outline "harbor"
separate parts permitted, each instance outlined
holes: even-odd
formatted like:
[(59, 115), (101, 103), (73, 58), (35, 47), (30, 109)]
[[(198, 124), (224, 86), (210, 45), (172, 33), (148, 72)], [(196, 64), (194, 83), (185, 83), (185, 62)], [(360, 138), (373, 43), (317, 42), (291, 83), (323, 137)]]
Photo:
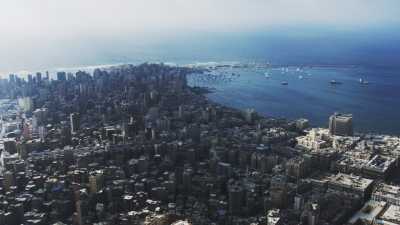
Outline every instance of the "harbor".
[(400, 134), (400, 125), (397, 118), (400, 113), (400, 109), (397, 102), (400, 97), (398, 90), (400, 86), (400, 78), (395, 70), (379, 68), (368, 68), (352, 66), (295, 66), (272, 65), (267, 63), (259, 64), (236, 64), (207, 67), (207, 71), (200, 75), (193, 74), (189, 80), (189, 85), (212, 88), (213, 92), (206, 95), (212, 100), (236, 108), (243, 109), (253, 107), (263, 115), (295, 119), (301, 117), (309, 118), (317, 126), (326, 126), (325, 118), (332, 112), (337, 111), (351, 112), (356, 115), (359, 132), (372, 132), (394, 134)]

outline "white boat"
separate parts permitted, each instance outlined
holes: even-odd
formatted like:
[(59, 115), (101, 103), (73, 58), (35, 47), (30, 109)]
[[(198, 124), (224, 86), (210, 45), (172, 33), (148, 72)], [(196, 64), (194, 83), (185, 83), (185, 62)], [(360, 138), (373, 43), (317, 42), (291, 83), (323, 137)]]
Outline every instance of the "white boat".
[(341, 82), (335, 80), (331, 80), (330, 82), (332, 85), (341, 84)]
[(301, 75), (300, 74), (298, 78), (300, 79), (303, 79), (303, 76)]
[(369, 84), (369, 82), (361, 78), (360, 78), (359, 82), (361, 83), (359, 84), (365, 85)]

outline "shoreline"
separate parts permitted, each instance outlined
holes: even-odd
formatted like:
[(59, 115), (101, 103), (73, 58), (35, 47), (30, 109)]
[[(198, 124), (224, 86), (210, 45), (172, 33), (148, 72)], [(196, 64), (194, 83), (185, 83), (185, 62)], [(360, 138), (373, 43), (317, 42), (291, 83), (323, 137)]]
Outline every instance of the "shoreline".
[(197, 61), (182, 63), (172, 62), (150, 61), (138, 61), (136, 62), (131, 62), (109, 63), (101, 64), (79, 65), (64, 66), (45, 68), (27, 69), (23, 69), (12, 71), (0, 71), (0, 79), (7, 79), (9, 74), (15, 74), (26, 77), (29, 74), (34, 74), (37, 72), (44, 72), (48, 71), (53, 73), (61, 71), (67, 72), (88, 71), (92, 71), (97, 68), (108, 68), (116, 66), (131, 65), (139, 65), (144, 63), (157, 64), (161, 64), (182, 67), (210, 68), (215, 67), (219, 68), (223, 67), (246, 68), (252, 67), (269, 68), (296, 67), (297, 68), (363, 68), (361, 67), (370, 68), (396, 68), (400, 69), (400, 67), (395, 65), (375, 65), (353, 64), (315, 64), (311, 63), (309, 64), (281, 63), (274, 63), (254, 61), (255, 62), (247, 61), (219, 61), (213, 62), (207, 61), (201, 62)]
[[(0, 165), (0, 173), (7, 178), (20, 174), (16, 168), (30, 169), (26, 180), (42, 181), (35, 177), (46, 178), (45, 192), (38, 193), (28, 182), (19, 184), (16, 189), (16, 198), (30, 194), (35, 197), (53, 194), (56, 187), (61, 199), (68, 200), (69, 196), (63, 193), (75, 193), (78, 187), (81, 193), (89, 193), (82, 201), (89, 206), (90, 202), (112, 206), (120, 201), (134, 205), (133, 211), (157, 215), (171, 213), (170, 206), (186, 209), (197, 214), (183, 214), (189, 220), (203, 221), (195, 224), (211, 224), (218, 220), (211, 216), (205, 202), (219, 202), (223, 199), (227, 199), (226, 203), (215, 205), (215, 211), (237, 207), (226, 217), (226, 221), (238, 219), (252, 220), (265, 214), (264, 203), (291, 210), (295, 196), (288, 195), (283, 206), (280, 201), (271, 201), (271, 193), (294, 193), (302, 187), (302, 196), (329, 196), (334, 189), (346, 195), (349, 189), (343, 190), (343, 184), (352, 188), (359, 193), (360, 180), (365, 183), (364, 189), (375, 188), (374, 180), (391, 176), (400, 152), (400, 138), (382, 135), (373, 136), (353, 134), (351, 120), (331, 118), (332, 126), (328, 129), (311, 127), (307, 119), (292, 120), (259, 114), (253, 109), (242, 110), (214, 101), (206, 96), (212, 89), (190, 86), (186, 75), (200, 71), (195, 68), (173, 67), (164, 65), (142, 64), (138, 66), (114, 67), (108, 70), (96, 70), (93, 76), (88, 73), (81, 72), (67, 78), (64, 73), (59, 75), (57, 80), (35, 78), (26, 83), (19, 78), (13, 77), (6, 87), (11, 90), (3, 95), (14, 99), (24, 95), (27, 85), (34, 89), (47, 88), (45, 98), (28, 91), (26, 109), (14, 105), (15, 111), (6, 118), (2, 157), (19, 166)], [(109, 224), (118, 224), (131, 211), (122, 205), (109, 214), (109, 218), (117, 218)], [(250, 201), (255, 202), (252, 213), (239, 213)], [(85, 216), (86, 224), (97, 222), (97, 218)], [(114, 195), (109, 201), (102, 201), (103, 193)], [(72, 211), (66, 212), (64, 221), (77, 214)], [(97, 213), (96, 208), (88, 207), (87, 215)], [(12, 190), (12, 183), (4, 182), (5, 190)], [(357, 168), (371, 168), (378, 172), (371, 173)], [(134, 224), (142, 224), (143, 217), (136, 217)], [(327, 183), (329, 189), (320, 189), (320, 184)], [(248, 200), (240, 198), (251, 194), (252, 198)], [(353, 197), (360, 200), (364, 198), (364, 194)], [(29, 104), (29, 100), (39, 102), (35, 105)], [(60, 98), (66, 101), (57, 106)], [(43, 211), (44, 215), (51, 215), (49, 211)], [(144, 200), (136, 203), (135, 198)], [(47, 224), (54, 224), (49, 218)], [(336, 129), (338, 123), (342, 129)], [(22, 121), (22, 129), (18, 128)], [(89, 101), (93, 104), (83, 104)], [(151, 202), (152, 210), (148, 208)], [(239, 201), (233, 200), (238, 196)]]
[[(212, 87), (198, 86), (189, 86), (196, 94), (200, 94), (206, 96), (208, 101), (212, 101), (214, 103), (238, 110), (242, 111), (246, 110), (245, 108), (229, 106), (211, 100), (207, 95), (217, 92), (217, 89)], [(78, 67), (74, 67), (70, 69), (79, 69), (87, 68), (91, 70), (100, 69), (106, 69), (104, 70), (121, 67), (128, 65), (135, 65), (133, 64), (116, 64), (112, 65), (102, 65), (96, 66)], [(191, 67), (187, 65), (186, 66), (174, 65), (170, 63), (159, 63), (154, 64), (162, 64), (167, 66), (188, 68), (201, 70), (193, 72), (198, 74), (198, 76), (202, 76), (202, 72), (210, 70), (204, 67), (205, 65), (197, 67)], [(383, 135), (400, 136), (400, 134), (391, 132), (381, 132), (367, 131), (359, 130), (355, 129), (356, 132), (363, 135)], [(288, 121), (294, 121), (302, 117), (301, 116), (293, 118), (282, 116), (277, 117), (265, 115), (268, 113), (262, 113), (259, 111), (255, 111), (260, 115), (270, 118), (280, 119), (284, 119)], [(319, 65), (308, 65), (309, 67), (332, 68), (342, 67), (347, 65), (323, 65), (321, 64)], [(240, 68), (251, 66), (257, 66), (255, 65), (243, 64), (239, 64)], [(270, 69), (271, 68), (278, 68), (283, 65), (271, 65)], [(357, 67), (357, 65), (349, 65), (345, 68), (352, 68)], [(217, 65), (224, 68), (227, 64), (222, 63)], [(317, 126), (311, 126), (315, 128), (318, 127), (326, 128), (326, 126), (321, 126), (315, 125)], [(9, 100), (7, 97), (1, 100)], [(311, 120), (309, 124), (313, 124)]]

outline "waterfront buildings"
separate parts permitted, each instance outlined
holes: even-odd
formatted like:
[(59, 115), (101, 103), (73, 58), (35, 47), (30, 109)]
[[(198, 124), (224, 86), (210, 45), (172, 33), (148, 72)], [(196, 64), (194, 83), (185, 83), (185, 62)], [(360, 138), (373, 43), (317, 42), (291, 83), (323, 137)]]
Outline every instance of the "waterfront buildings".
[(36, 224), (111, 225), (161, 224), (238, 225), (292, 224), (296, 225), (355, 224), (361, 221), (398, 223), (397, 174), (400, 139), (394, 136), (378, 135), (353, 136), (350, 120), (336, 114), (332, 121), (331, 131), (325, 128), (310, 128), (307, 119), (293, 121), (262, 117), (252, 110), (241, 111), (210, 102), (196, 89), (188, 86), (186, 76), (194, 72), (195, 68), (173, 67), (157, 64), (145, 64), (136, 66), (128, 65), (95, 70), (93, 75), (82, 71), (73, 74), (60, 72), (56, 81), (38, 76), (25, 80), (13, 75), (7, 84), (11, 90), (5, 98), (32, 98), (33, 108), (27, 111), (22, 107), (9, 107), (2, 120), (0, 188), (0, 225)]
[(329, 121), (329, 130), (330, 134), (340, 136), (352, 136), (353, 134), (352, 114), (343, 114), (335, 113), (334, 115), (330, 116)]

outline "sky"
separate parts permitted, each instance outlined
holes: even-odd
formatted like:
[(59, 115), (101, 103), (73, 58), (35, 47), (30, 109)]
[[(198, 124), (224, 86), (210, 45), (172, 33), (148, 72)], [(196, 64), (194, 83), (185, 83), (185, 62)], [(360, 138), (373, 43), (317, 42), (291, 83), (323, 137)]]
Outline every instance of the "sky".
[[(77, 64), (87, 64), (95, 62), (98, 55), (111, 55), (118, 58), (118, 53), (122, 58), (128, 55), (145, 53), (151, 55), (151, 51), (142, 50), (147, 47), (160, 47), (162, 42), (184, 40), (198, 36), (205, 38), (209, 33), (210, 39), (217, 35), (253, 33), (264, 31), (281, 29), (285, 27), (290, 28), (290, 34), (303, 35), (301, 27), (321, 27), (350, 32), (361, 30), (375, 30), (384, 27), (395, 27), (400, 25), (400, 1), (395, 0), (277, 0), (135, 0), (0, 0), (0, 71), (21, 70), (25, 69)], [(114, 46), (119, 51), (113, 50)]]

